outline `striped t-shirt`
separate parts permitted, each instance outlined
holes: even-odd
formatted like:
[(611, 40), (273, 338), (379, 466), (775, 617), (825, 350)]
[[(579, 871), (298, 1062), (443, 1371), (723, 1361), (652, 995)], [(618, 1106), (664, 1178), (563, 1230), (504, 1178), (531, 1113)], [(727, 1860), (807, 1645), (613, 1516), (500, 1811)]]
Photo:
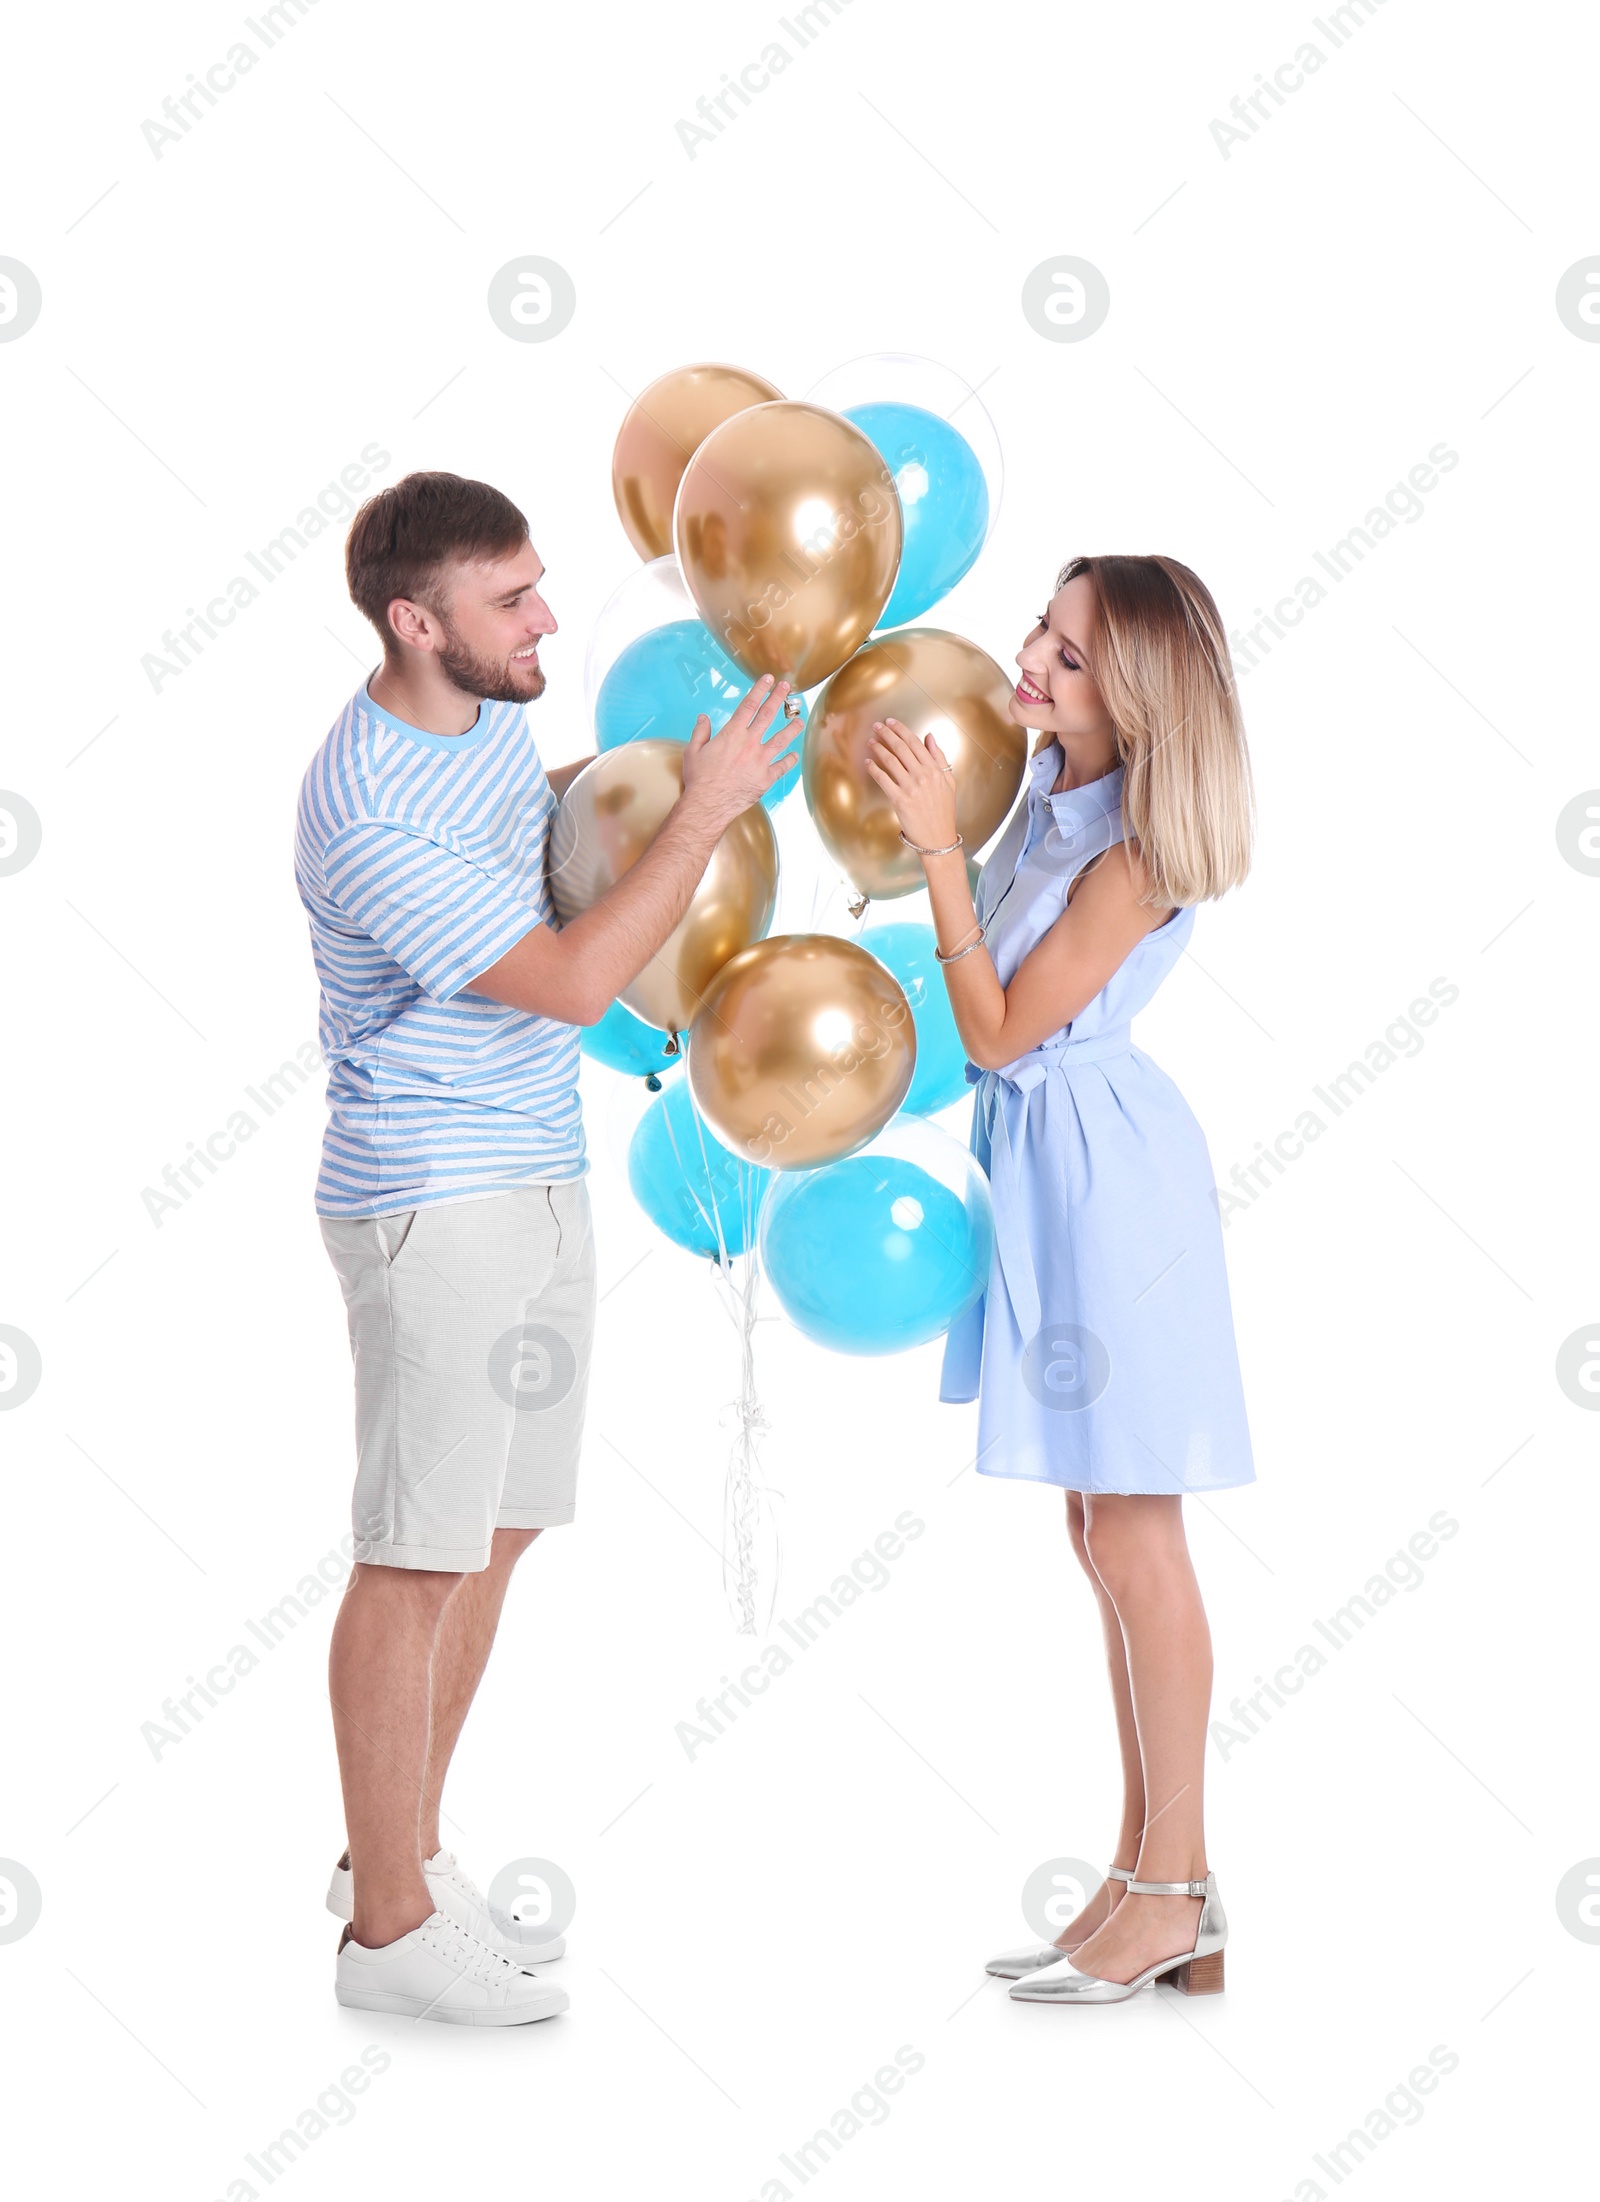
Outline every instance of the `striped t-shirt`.
[(305, 773), (298, 805), (295, 870), (321, 986), (320, 1043), (329, 1068), (327, 1124), (315, 1206), (323, 1216), (363, 1216), (480, 1196), (530, 1182), (574, 1178), (587, 1169), (577, 1087), (578, 1028), (461, 991), (552, 912), (545, 876), (546, 841), (555, 804), (521, 705), (484, 701), (473, 726), (460, 737), (435, 736), (394, 718), (373, 701), (364, 686), (348, 704)]

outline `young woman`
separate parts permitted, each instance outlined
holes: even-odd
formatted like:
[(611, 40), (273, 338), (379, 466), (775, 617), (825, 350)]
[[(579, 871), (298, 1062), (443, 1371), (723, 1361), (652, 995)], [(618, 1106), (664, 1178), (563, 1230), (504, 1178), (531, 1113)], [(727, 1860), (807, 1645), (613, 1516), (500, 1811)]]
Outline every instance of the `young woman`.
[(1108, 1881), (1055, 1944), (992, 1959), (1014, 1998), (1061, 2003), (1119, 2002), (1160, 1976), (1190, 1993), (1221, 1990), (1226, 1924), (1206, 1859), (1202, 1813), (1203, 1759), (1212, 1675), (1209, 1631), (1183, 1533), (1182, 1496), (1254, 1480), (1210, 1161), (1200, 1128), (1170, 1080), (1130, 1042), (1129, 1025), (1188, 944), (1196, 904), (1220, 896), (1247, 875), (1252, 794), (1245, 739), (1222, 622), (1204, 584), (1172, 558), (1079, 557), (1062, 570), (1050, 605), (1019, 651), (1012, 715), (1038, 733), (1025, 794), (971, 896), (957, 823), (953, 776), (932, 735), (919, 742), (895, 719), (876, 727), (868, 768), (894, 804), (904, 840), (922, 856), (953, 1013), (978, 1078), (972, 1147), (991, 1177), (997, 1248), (986, 1298), (948, 1337), (941, 1397), (980, 1401), (979, 1470), (1063, 1487), (1069, 1535), (1101, 1611), (1122, 1760), (1124, 1812)]

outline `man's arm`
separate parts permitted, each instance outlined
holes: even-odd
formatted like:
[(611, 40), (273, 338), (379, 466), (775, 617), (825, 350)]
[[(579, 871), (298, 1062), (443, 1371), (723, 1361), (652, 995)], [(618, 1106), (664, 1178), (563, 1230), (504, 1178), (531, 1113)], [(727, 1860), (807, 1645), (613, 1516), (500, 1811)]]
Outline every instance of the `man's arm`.
[(574, 779), (593, 758), (580, 758), (574, 761), (551, 767), (545, 767), (546, 779), (558, 804)]
[(717, 842), (732, 820), (758, 800), (795, 762), (779, 754), (793, 732), (779, 714), (789, 686), (766, 678), (752, 689), (713, 742), (707, 716), (700, 716), (684, 754), (684, 790), (648, 850), (604, 896), (559, 932), (543, 923), (530, 931), (468, 986), (469, 990), (523, 1011), (577, 1025), (592, 1025), (662, 946), (686, 912)]

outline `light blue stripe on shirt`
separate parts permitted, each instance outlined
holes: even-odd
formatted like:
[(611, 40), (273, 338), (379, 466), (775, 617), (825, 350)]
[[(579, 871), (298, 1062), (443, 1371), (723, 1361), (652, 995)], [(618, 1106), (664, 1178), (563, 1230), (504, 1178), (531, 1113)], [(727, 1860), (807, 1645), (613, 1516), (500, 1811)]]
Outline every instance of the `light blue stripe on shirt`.
[(304, 775), (298, 808), (295, 870), (322, 990), (320, 1043), (329, 1067), (329, 1117), (316, 1193), (319, 1214), (366, 1215), (466, 1198), (533, 1181), (572, 1178), (587, 1168), (577, 1088), (579, 1037), (576, 1028), (461, 991), (552, 911), (545, 876), (545, 847), (555, 804), (521, 705), (483, 702), (473, 728), (454, 738), (409, 727), (374, 703), (364, 686), (348, 704)]

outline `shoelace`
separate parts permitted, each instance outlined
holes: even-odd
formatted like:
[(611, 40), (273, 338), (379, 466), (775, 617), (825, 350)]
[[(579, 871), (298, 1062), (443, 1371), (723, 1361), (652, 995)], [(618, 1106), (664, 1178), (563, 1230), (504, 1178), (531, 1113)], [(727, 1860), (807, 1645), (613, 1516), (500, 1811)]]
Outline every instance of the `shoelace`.
[(421, 1929), (425, 1944), (464, 1978), (493, 1986), (507, 1987), (522, 1979), (522, 1970), (500, 1956), (455, 1922), (439, 1913)]
[(444, 1865), (434, 1873), (433, 1878), (448, 1880), (458, 1892), (480, 1911), (487, 1914), (488, 1906), (486, 1900), (476, 1886), (459, 1866), (455, 1854), (443, 1852)]

